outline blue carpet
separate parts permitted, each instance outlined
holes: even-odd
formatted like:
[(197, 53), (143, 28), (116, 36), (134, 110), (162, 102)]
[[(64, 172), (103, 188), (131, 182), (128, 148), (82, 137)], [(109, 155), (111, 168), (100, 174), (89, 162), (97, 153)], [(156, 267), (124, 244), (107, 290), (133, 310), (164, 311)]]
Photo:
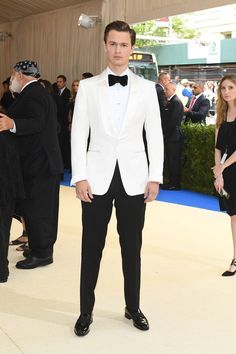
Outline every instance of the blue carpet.
[(174, 191), (160, 190), (160, 192), (157, 199), (164, 202), (173, 203), (188, 206), (204, 209), (215, 211), (220, 211), (218, 202), (218, 198), (214, 196), (211, 196), (199, 193), (186, 190)]
[[(214, 196), (211, 196), (195, 192), (184, 190), (178, 191), (174, 191), (160, 190), (160, 192), (157, 199), (160, 201), (177, 204), (194, 207), (204, 209), (215, 211), (219, 211), (218, 198)], [(61, 181), (61, 185), (68, 186), (70, 186), (70, 182), (71, 176), (68, 170), (64, 170), (64, 179), (65, 180)]]

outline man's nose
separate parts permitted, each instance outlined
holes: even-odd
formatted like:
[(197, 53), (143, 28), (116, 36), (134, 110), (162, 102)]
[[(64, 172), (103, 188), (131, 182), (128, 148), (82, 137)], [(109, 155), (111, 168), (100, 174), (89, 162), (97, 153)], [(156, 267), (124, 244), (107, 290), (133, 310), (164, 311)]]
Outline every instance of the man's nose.
[(120, 52), (121, 48), (120, 45), (116, 45), (116, 52)]

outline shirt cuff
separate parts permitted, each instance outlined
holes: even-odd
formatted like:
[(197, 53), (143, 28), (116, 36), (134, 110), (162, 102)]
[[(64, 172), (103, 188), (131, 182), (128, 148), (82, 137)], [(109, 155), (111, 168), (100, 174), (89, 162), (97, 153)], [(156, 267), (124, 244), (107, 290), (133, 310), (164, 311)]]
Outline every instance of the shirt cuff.
[(15, 133), (16, 133), (16, 126), (14, 121), (13, 120), (14, 125), (12, 129), (10, 129), (10, 132)]

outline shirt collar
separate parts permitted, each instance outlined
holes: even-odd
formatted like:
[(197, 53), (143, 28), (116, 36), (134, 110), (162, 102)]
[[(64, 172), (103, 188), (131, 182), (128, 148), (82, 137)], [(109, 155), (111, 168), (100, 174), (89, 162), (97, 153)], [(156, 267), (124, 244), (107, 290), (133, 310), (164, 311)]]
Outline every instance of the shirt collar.
[(28, 82), (22, 87), (21, 92), (22, 92), (24, 88), (28, 86), (30, 84), (34, 82), (35, 82), (39, 81), (36, 79), (34, 79)]
[(175, 92), (173, 95), (168, 98), (168, 102), (169, 101), (177, 94)]
[(202, 92), (194, 97), (197, 99), (202, 95), (203, 95), (203, 92)]

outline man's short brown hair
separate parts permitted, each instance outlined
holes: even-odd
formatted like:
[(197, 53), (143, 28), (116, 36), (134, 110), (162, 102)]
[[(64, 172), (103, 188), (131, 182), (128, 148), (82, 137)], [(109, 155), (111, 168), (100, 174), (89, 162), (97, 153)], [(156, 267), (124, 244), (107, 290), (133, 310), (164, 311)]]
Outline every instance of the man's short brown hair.
[(106, 43), (109, 32), (113, 30), (120, 32), (128, 32), (130, 35), (131, 41), (131, 45), (134, 46), (136, 39), (136, 32), (131, 28), (130, 28), (129, 24), (123, 21), (117, 20), (116, 21), (109, 23), (106, 27), (104, 31), (104, 42)]

